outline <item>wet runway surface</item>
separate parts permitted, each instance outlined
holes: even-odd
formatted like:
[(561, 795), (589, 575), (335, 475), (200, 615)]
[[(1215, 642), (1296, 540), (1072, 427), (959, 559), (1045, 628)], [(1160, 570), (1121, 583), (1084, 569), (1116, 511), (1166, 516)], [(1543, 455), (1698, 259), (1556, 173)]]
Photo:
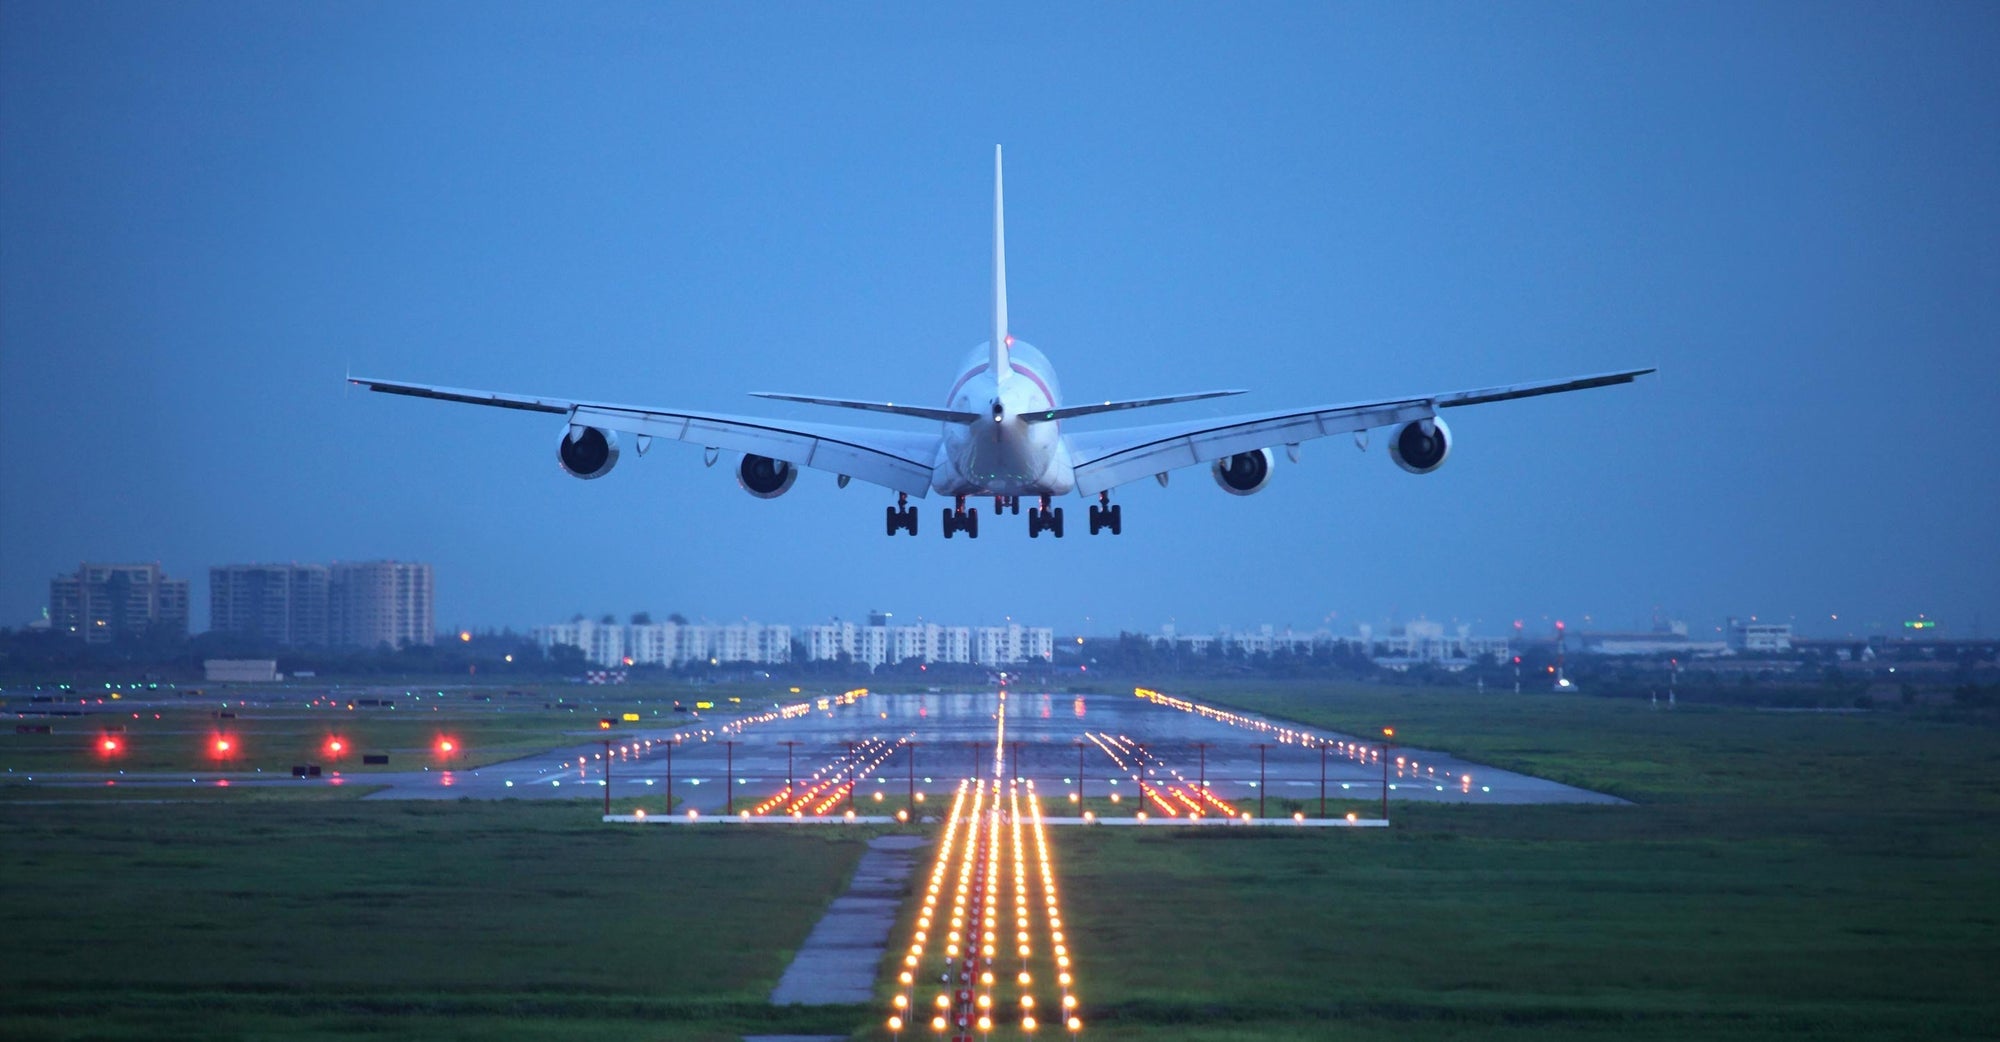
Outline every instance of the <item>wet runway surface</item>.
[[(617, 797), (658, 795), (663, 811), (669, 785), (682, 810), (786, 813), (797, 797), (804, 813), (840, 814), (849, 805), (844, 784), (856, 773), (852, 806), (858, 813), (890, 813), (906, 804), (912, 790), (934, 800), (991, 765), (999, 692), (930, 694), (870, 694), (822, 709), (812, 701), (728, 723), (696, 721), (675, 729), (633, 729), (610, 736), (610, 785)], [(1259, 796), (1316, 801), (1324, 784), (1328, 799), (1380, 799), (1385, 778), (1378, 742), (1249, 714), (1114, 695), (1008, 693), (1007, 774), (1033, 779), (1044, 793), (1072, 793), (1081, 777), (1084, 794), (1094, 799), (1114, 793), (1138, 802), (1140, 779), (1160, 786), (1202, 780), (1213, 793), (1240, 805)], [(562, 798), (601, 794), (605, 775), (605, 739), (472, 770), (382, 773), (348, 778), (351, 784), (387, 785), (369, 799)], [(1496, 803), (1618, 803), (1617, 798), (1421, 749), (1397, 746), (1388, 750), (1390, 799)], [(733, 800), (724, 779), (735, 778)]]

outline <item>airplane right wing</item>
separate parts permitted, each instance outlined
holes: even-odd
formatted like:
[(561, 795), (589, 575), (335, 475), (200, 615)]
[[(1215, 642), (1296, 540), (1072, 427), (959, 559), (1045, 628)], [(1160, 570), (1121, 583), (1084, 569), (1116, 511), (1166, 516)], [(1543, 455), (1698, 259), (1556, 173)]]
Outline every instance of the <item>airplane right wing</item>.
[(928, 492), (941, 438), (937, 432), (911, 432), (815, 424), (518, 395), (353, 377), (348, 382), (379, 392), (567, 416), (569, 425), (630, 434), (642, 439), (661, 438), (766, 457), (866, 481), (920, 498)]
[(1536, 396), (1626, 383), (1656, 370), (1650, 368), (1401, 399), (1180, 422), (1140, 427), (1067, 434), (1079, 494), (1092, 495), (1126, 482), (1277, 445), (1295, 445), (1308, 440), (1435, 418), (1439, 409)]

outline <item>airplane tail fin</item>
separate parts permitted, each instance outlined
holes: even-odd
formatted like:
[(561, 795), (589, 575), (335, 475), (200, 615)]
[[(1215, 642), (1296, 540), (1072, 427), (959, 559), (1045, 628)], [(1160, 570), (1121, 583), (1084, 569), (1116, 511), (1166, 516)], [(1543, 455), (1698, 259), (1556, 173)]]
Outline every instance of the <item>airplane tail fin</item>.
[(1011, 372), (1008, 349), (1010, 342), (1008, 331), (1004, 234), (1004, 216), (1001, 145), (996, 144), (995, 152), (993, 327), (991, 342), (990, 372), (997, 383)]

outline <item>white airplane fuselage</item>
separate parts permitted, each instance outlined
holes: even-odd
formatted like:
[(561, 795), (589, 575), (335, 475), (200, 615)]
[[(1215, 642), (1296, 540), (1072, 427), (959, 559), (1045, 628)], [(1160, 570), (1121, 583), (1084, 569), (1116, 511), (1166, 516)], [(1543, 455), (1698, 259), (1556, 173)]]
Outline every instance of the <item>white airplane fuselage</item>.
[(982, 419), (972, 423), (944, 423), (939, 459), (932, 481), (933, 491), (946, 496), (1056, 496), (1074, 490), (1074, 474), (1056, 421), (1028, 422), (1024, 416), (1060, 407), (1059, 385), (1047, 358), (1029, 344), (1010, 337), (1007, 354), (1009, 372), (993, 374), (990, 345), (982, 344), (968, 355), (947, 397), (946, 408), (979, 414)]

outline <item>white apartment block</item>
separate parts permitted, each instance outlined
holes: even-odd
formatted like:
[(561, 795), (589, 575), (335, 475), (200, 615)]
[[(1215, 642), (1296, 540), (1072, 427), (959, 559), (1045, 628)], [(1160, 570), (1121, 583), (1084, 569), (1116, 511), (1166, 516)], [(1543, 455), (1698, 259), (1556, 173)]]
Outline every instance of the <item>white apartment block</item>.
[(750, 622), (721, 625), (664, 623), (625, 625), (578, 620), (573, 622), (537, 627), (532, 633), (545, 654), (555, 646), (579, 647), (590, 664), (610, 668), (628, 665), (659, 665), (672, 667), (707, 659), (719, 663), (775, 664), (791, 661), (791, 627), (782, 625), (764, 625)]
[[(533, 635), (545, 653), (557, 646), (579, 647), (590, 664), (607, 668), (655, 664), (672, 667), (704, 660), (720, 663), (778, 664), (791, 661), (793, 630), (791, 626), (754, 623), (692, 624), (663, 623), (624, 625), (579, 620), (534, 628)], [(863, 625), (839, 620), (805, 627), (801, 635), (807, 662), (846, 660), (876, 668), (908, 661), (996, 666), (1052, 661), (1055, 637), (1051, 628), (1018, 625), (976, 628), (925, 623), (905, 625)]]

